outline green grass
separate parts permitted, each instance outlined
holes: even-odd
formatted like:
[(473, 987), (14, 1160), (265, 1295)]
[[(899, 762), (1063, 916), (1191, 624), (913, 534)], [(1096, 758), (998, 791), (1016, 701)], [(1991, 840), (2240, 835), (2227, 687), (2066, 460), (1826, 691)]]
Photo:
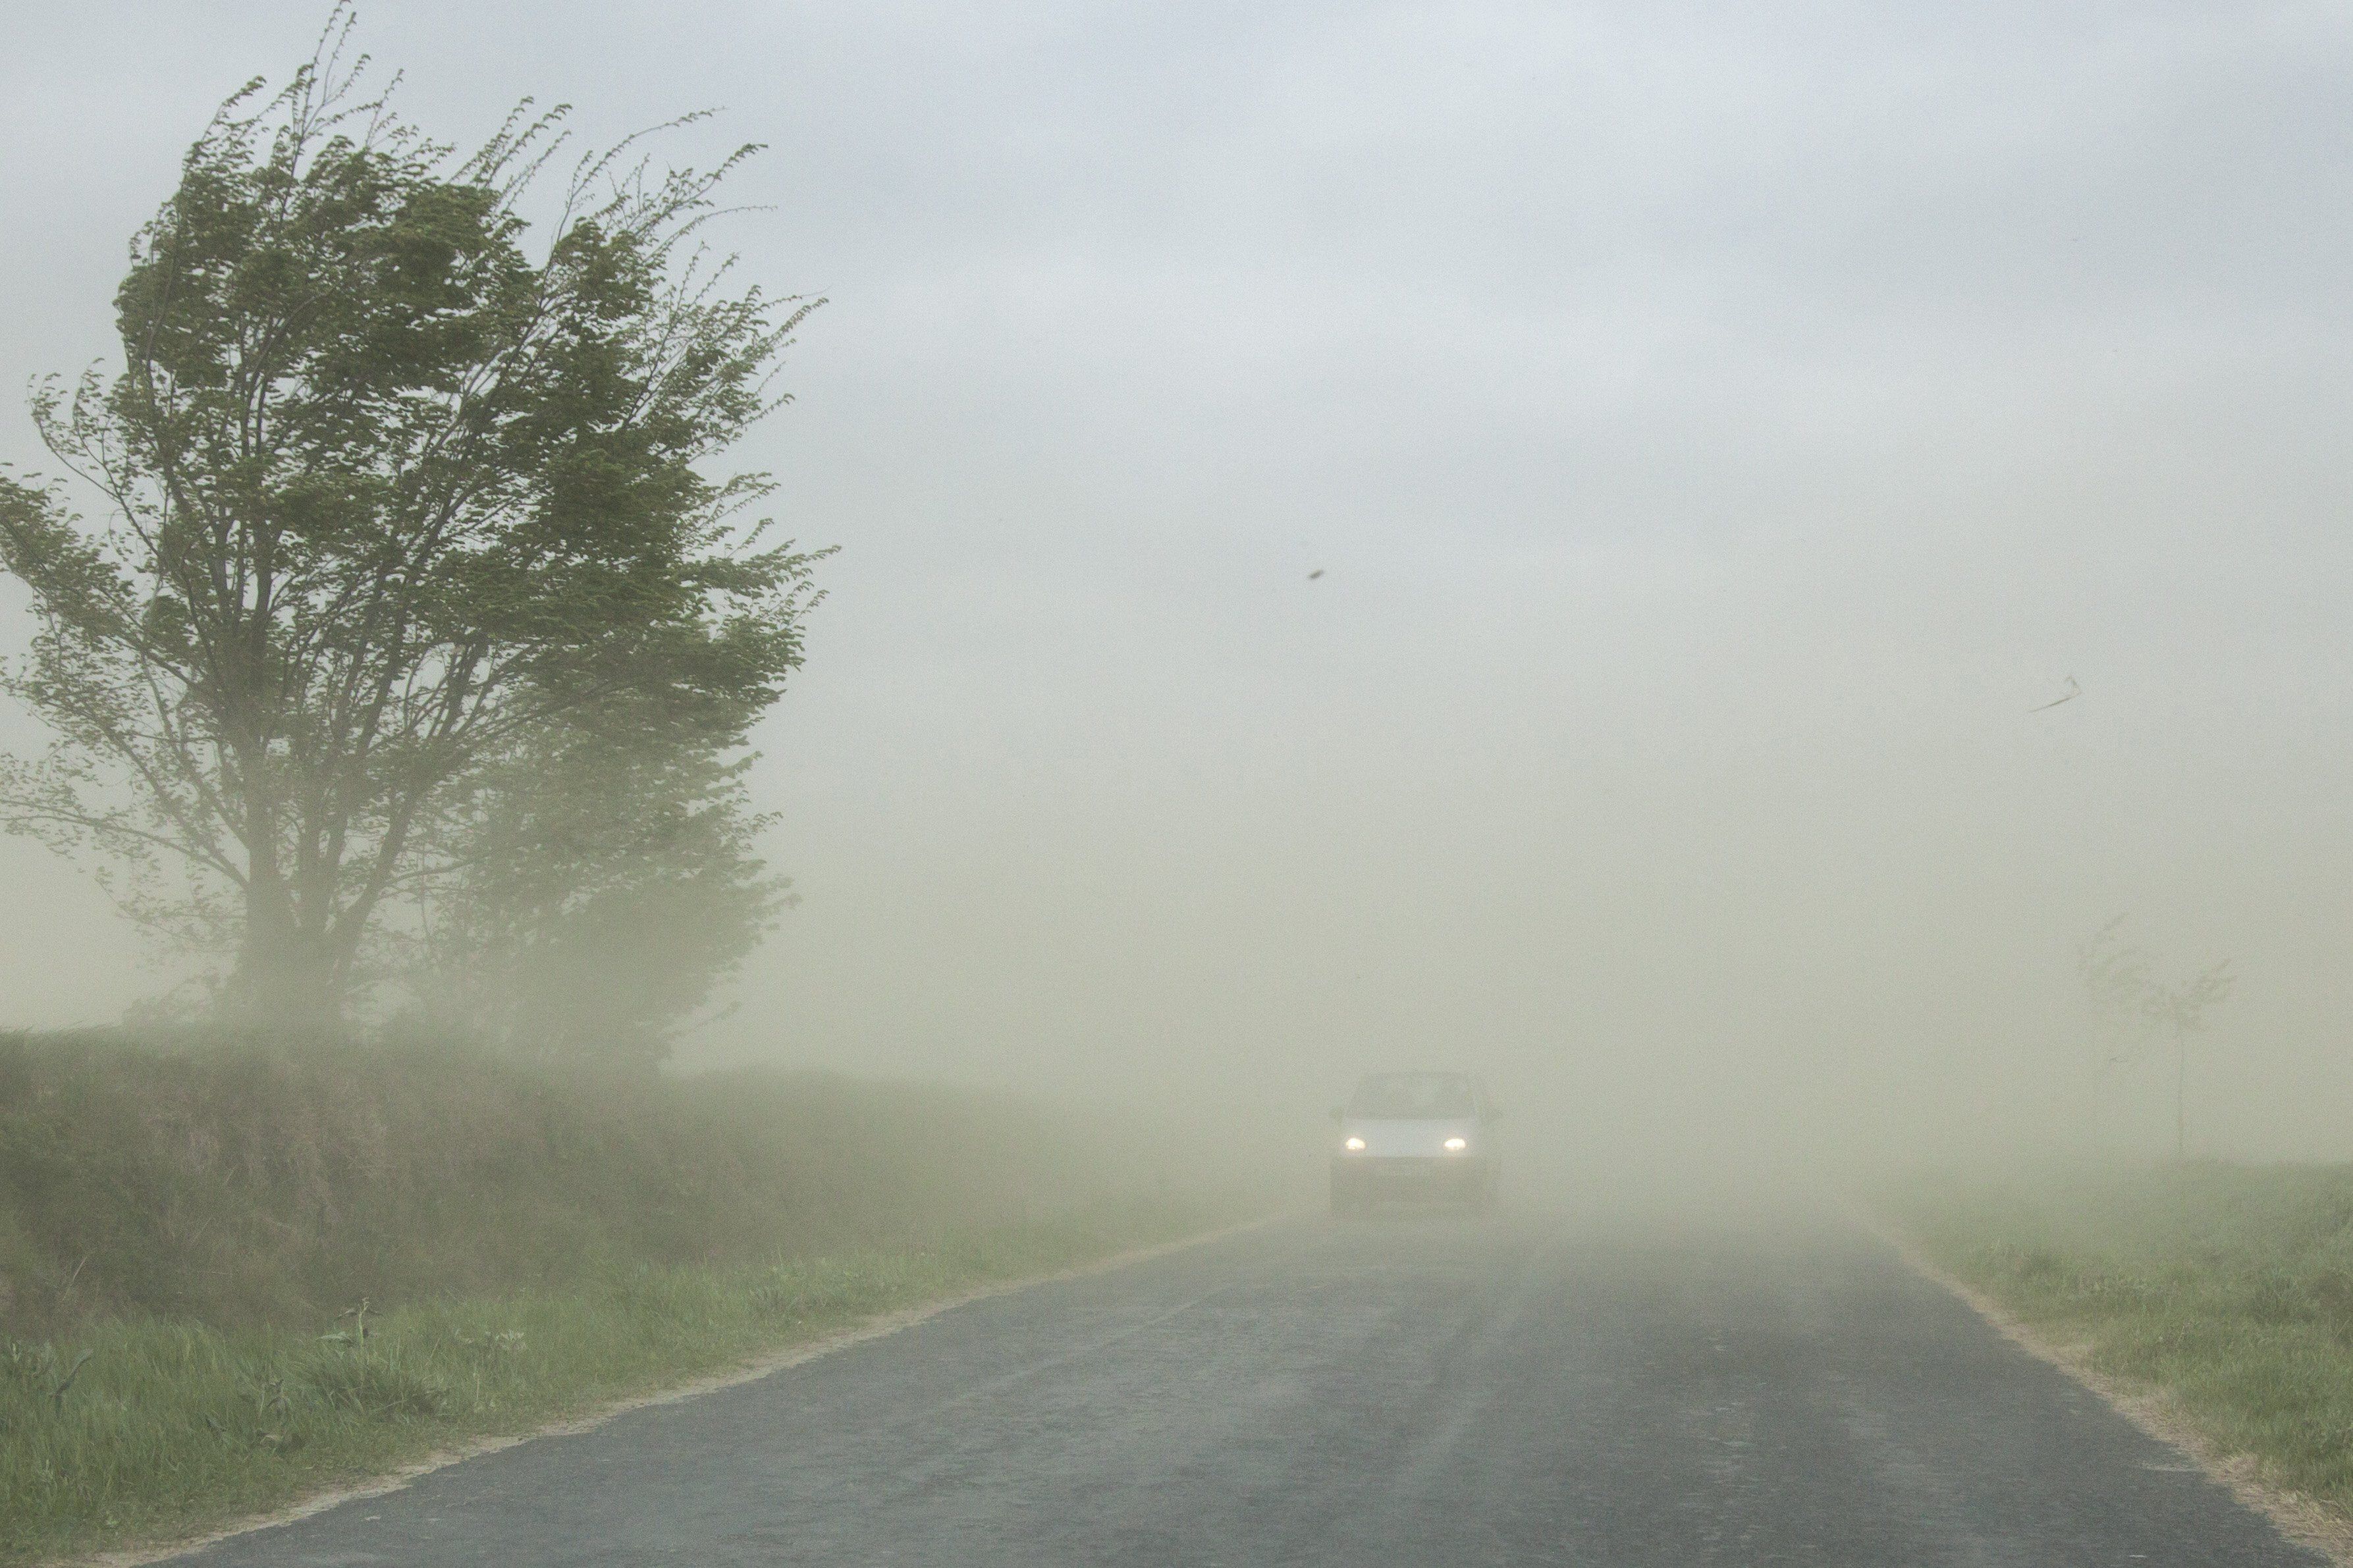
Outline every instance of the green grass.
[(2000, 1184), (1946, 1184), (1893, 1205), (1901, 1223), (1935, 1263), (2052, 1339), (2083, 1348), (2093, 1369), (2134, 1390), (2162, 1393), (2219, 1454), (2254, 1458), (2263, 1479), (2353, 1514), (2353, 1167), (2192, 1165)]
[(564, 1285), (642, 1264), (724, 1263), (795, 1253), (903, 1248), (1037, 1215), (1181, 1185), (1201, 1163), (1182, 1158), (1167, 1131), (1128, 1119), (1116, 1128), (982, 1092), (766, 1072), (626, 1080), (564, 1076), (448, 1047), (324, 1047), (289, 1053), (232, 1041), (169, 1047), (106, 1037), (45, 1039), (0, 1034), (0, 1334), (48, 1339), (96, 1315), (148, 1315), (221, 1326), (313, 1324), (366, 1297), (380, 1303)]
[(286, 1503), (310, 1491), (363, 1480), (467, 1439), (517, 1432), (734, 1364), (837, 1327), (982, 1285), (1036, 1276), (1203, 1230), (1229, 1215), (1207, 1205), (1143, 1201), (971, 1235), (936, 1248), (788, 1258), (762, 1266), (644, 1266), (588, 1284), (483, 1300), (419, 1302), (368, 1317), (364, 1339), (347, 1316), (331, 1337), (284, 1328), (221, 1329), (155, 1321), (102, 1321), (57, 1342), (0, 1342), (0, 1562), (23, 1563), (184, 1533)]
[(172, 1539), (375, 1476), (468, 1439), (516, 1433), (744, 1362), (871, 1315), (1183, 1237), (1274, 1206), (1266, 1173), (1231, 1169), (1219, 1188), (1182, 1178), (1208, 1163), (1149, 1118), (1090, 1119), (973, 1091), (756, 1072), (681, 1079), (578, 1078), (438, 1045), (262, 1047), (231, 1039), (143, 1040), (111, 1035), (0, 1037), (0, 1564)]

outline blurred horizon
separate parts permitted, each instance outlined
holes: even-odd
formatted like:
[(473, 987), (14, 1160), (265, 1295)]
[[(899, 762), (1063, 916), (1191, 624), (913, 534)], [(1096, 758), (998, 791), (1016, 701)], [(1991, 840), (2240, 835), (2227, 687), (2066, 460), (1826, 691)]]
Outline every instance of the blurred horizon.
[[(763, 142), (712, 237), (770, 291), (826, 296), (784, 369), (794, 399), (735, 458), (777, 473), (781, 532), (828, 546), (806, 667), (756, 738), (769, 857), (801, 897), (677, 1058), (682, 1068), (763, 1061), (1196, 1105), (1328, 1106), (1360, 1069), (1427, 1064), (1480, 1070), (1552, 1155), (1704, 1164), (2031, 1147), (2170, 1148), (2162, 1064), (2116, 1070), (2094, 1118), (2075, 945), (2118, 914), (2171, 976), (2230, 958), (2242, 984), (2192, 1050), (2192, 1152), (2238, 1157), (2353, 1158), (2353, 538), (2341, 422), (2353, 385), (2350, 15), (2319, 4), (1921, 9), (1480, 5), (1039, 8), (506, 5), (373, 0), (359, 36), (426, 131), (467, 146), (522, 97), (574, 103), (584, 146), (709, 105), (725, 111), (655, 143), (682, 163)], [(221, 98), (308, 58), (324, 5), (98, 3), (26, 16), (0, 74), (0, 202), (15, 218), (0, 358), (9, 385), (106, 359), (123, 252)], [(171, 981), (79, 869), (0, 837), (0, 1026), (100, 1022)], [(55, 472), (16, 406), (0, 412), (0, 462)], [(22, 591), (0, 581), (0, 657), (24, 646)], [(0, 705), (0, 752), (40, 745), (30, 717)]]

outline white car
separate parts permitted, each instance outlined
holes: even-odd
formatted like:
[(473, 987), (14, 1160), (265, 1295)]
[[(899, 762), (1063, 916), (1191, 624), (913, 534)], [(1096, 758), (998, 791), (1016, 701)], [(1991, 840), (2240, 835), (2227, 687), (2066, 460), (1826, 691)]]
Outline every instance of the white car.
[(1457, 1072), (1395, 1072), (1365, 1076), (1345, 1105), (1333, 1112), (1339, 1132), (1332, 1158), (1331, 1201), (1335, 1215), (1347, 1215), (1386, 1197), (1448, 1201), (1481, 1209), (1493, 1204), (1500, 1168), (1492, 1131), (1501, 1114), (1474, 1076)]

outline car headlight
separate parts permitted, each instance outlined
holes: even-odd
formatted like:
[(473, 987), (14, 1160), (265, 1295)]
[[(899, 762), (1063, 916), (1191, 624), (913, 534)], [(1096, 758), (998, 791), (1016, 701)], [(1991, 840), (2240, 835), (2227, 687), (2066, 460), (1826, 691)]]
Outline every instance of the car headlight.
[(1446, 1139), (1442, 1147), (1449, 1152), (1461, 1152), (1465, 1151), (1468, 1146), (1466, 1139), (1461, 1136), (1456, 1136)]
[(1359, 1136), (1350, 1136), (1344, 1141), (1343, 1147), (1346, 1152), (1363, 1152), (1366, 1146), (1364, 1139)]

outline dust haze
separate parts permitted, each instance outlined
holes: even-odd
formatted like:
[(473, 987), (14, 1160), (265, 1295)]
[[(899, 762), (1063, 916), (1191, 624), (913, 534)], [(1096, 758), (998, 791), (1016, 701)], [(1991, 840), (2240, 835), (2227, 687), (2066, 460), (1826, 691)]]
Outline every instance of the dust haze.
[[(1456, 5), (1130, 8), (369, 4), (364, 36), (428, 129), (478, 137), (520, 96), (575, 101), (595, 142), (711, 103), (726, 114), (680, 133), (688, 154), (764, 141), (719, 236), (771, 289), (828, 295), (784, 371), (794, 398), (741, 453), (782, 479), (781, 515), (826, 561), (804, 668), (756, 738), (766, 853), (800, 897), (676, 1064), (784, 1063), (1311, 1127), (1360, 1069), (1424, 1065), (1479, 1070), (1513, 1110), (1511, 1159), (1556, 1169), (1799, 1171), (1930, 1153), (2170, 1149), (2169, 1078), (2157, 1057), (2103, 1070), (2076, 946), (2117, 914), (2168, 975), (2230, 958), (2241, 985), (2192, 1048), (2192, 1150), (2242, 1158), (2353, 1156), (2353, 952), (2348, 500), (2353, 19), (2324, 5), (1955, 8)], [(58, 6), (18, 21), (0, 77), (5, 383), (103, 358), (125, 239), (171, 190), (181, 153), (227, 90), (307, 55), (321, 7), (277, 4)], [(175, 977), (73, 867), (0, 839), (0, 1015), (32, 1026), (103, 1020)], [(48, 467), (20, 412), (0, 421), (0, 459)], [(29, 633), (21, 590), (0, 583), (0, 635), (13, 658)], [(5, 711), (0, 750), (38, 746), (29, 716)]]

